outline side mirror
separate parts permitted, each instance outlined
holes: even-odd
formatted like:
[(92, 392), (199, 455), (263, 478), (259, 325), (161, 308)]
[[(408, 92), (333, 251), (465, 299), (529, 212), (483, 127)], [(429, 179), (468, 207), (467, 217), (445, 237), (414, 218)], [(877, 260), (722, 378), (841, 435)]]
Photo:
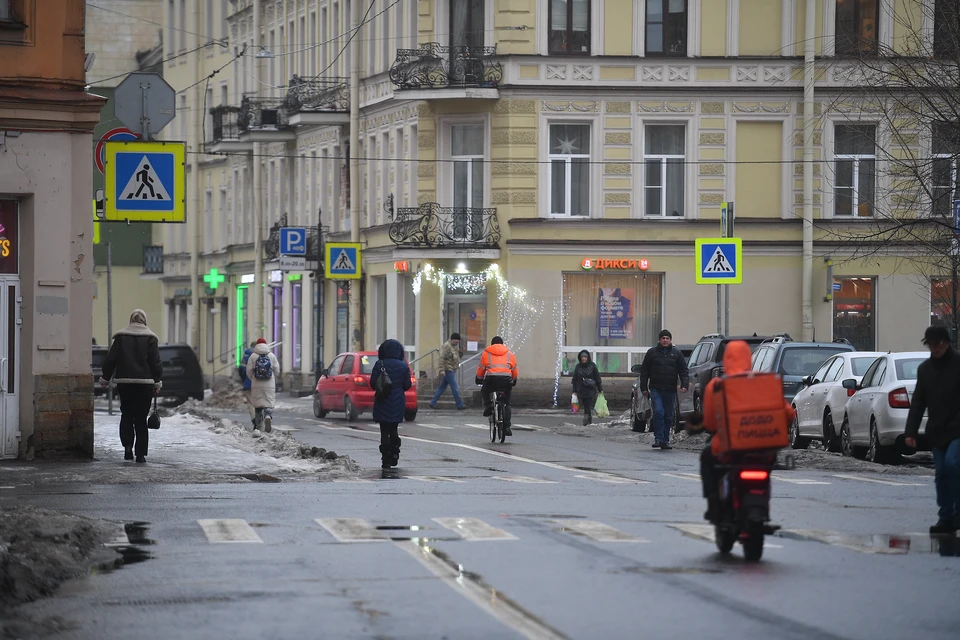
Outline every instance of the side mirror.
[(641, 371), (641, 366), (640, 364), (636, 364), (631, 367), (631, 372), (634, 373), (639, 374)]
[(813, 385), (813, 379), (811, 375), (807, 375), (802, 378), (801, 381), (802, 386), (806, 387), (809, 386)]
[(859, 386), (856, 379), (846, 379), (842, 381), (842, 386), (844, 389), (851, 390), (855, 391), (859, 389)]
[(320, 373), (321, 377), (328, 377), (329, 375), (329, 369), (324, 368)]

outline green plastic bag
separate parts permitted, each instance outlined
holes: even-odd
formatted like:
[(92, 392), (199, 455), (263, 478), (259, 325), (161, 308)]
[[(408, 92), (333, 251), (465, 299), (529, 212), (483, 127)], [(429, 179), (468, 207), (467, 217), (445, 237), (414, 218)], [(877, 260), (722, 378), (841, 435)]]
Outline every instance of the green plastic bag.
[(605, 418), (609, 416), (610, 412), (608, 407), (607, 402), (603, 393), (599, 393), (599, 394), (595, 403), (594, 411), (595, 415), (599, 418)]

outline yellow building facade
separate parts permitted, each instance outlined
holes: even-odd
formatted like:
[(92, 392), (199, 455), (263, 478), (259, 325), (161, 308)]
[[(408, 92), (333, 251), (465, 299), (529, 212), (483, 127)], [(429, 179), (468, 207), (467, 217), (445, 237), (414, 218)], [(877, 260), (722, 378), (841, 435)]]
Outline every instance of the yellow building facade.
[[(816, 0), (812, 33), (806, 34), (806, 0), (374, 0), (358, 28), (359, 95), (349, 95), (350, 3), (312, 0), (231, 3), (225, 16), (219, 2), (175, 3), (165, 22), (176, 27), (164, 74), (179, 92), (178, 117), (166, 132), (188, 140), (192, 219), (185, 227), (157, 229), (163, 235), (168, 337), (189, 336), (211, 375), (230, 370), (241, 344), (261, 335), (277, 343), (287, 384), (308, 390), (317, 371), (357, 342), (369, 350), (390, 336), (403, 341), (419, 371), (431, 371), (431, 354), (453, 330), (460, 332), (469, 359), (499, 333), (517, 353), (524, 377), (549, 382), (568, 369), (581, 348), (594, 351), (604, 373), (627, 373), (665, 326), (681, 344), (718, 330), (717, 286), (696, 284), (694, 240), (719, 236), (721, 203), (734, 202), (734, 235), (743, 240), (742, 283), (728, 287), (729, 317), (722, 329), (732, 334), (787, 334), (824, 341), (845, 338), (861, 349), (914, 349), (926, 326), (947, 316), (940, 299), (949, 274), (930, 267), (917, 246), (886, 244), (865, 231), (897, 209), (897, 180), (884, 171), (884, 153), (926, 153), (934, 136), (911, 118), (889, 118), (857, 71), (863, 52), (906, 52), (934, 41), (937, 3), (917, 0)], [(322, 242), (350, 241), (352, 215), (359, 216), (363, 279), (344, 287), (302, 271), (281, 269), (276, 240), (280, 225), (317, 229)], [(803, 324), (804, 174), (809, 166), (814, 190), (808, 208), (813, 234), (809, 324)], [(358, 189), (350, 193), (349, 105), (359, 101)], [(813, 118), (804, 115), (804, 46), (814, 42)], [(213, 268), (227, 278), (214, 291), (201, 279)], [(804, 129), (811, 126), (813, 161), (804, 163)], [(206, 29), (222, 40), (206, 47), (193, 35)], [(350, 317), (349, 296), (361, 299), (361, 318)], [(953, 201), (953, 186), (937, 195)]]

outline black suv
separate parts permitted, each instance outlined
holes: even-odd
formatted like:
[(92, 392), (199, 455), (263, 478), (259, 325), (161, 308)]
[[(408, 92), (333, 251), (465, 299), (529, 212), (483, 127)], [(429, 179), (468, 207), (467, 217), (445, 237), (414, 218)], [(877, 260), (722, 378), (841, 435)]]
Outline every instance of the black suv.
[(779, 337), (761, 344), (754, 352), (751, 361), (753, 371), (773, 372), (778, 374), (783, 378), (784, 397), (789, 403), (801, 389), (803, 378), (816, 372), (826, 360), (837, 353), (856, 350), (852, 345), (842, 342), (796, 342)]
[[(202, 401), (204, 397), (204, 376), (199, 362), (193, 350), (187, 344), (160, 344), (159, 348), (163, 371), (161, 396), (176, 398), (179, 403), (191, 398)], [(104, 346), (93, 346), (92, 359), (92, 372), (94, 376), (94, 395), (101, 395), (104, 391), (98, 383), (102, 373), (102, 364), (108, 352), (108, 348)]]
[[(692, 411), (702, 414), (702, 396), (703, 390), (711, 379), (722, 375), (723, 369), (722, 364), (726, 346), (730, 342), (736, 340), (745, 341), (754, 352), (762, 343), (775, 339), (771, 336), (727, 336), (717, 333), (703, 336), (695, 347), (688, 361), (688, 369), (690, 386), (685, 394), (678, 394), (678, 402), (681, 412), (686, 413)], [(785, 340), (791, 340), (785, 333), (780, 339)]]

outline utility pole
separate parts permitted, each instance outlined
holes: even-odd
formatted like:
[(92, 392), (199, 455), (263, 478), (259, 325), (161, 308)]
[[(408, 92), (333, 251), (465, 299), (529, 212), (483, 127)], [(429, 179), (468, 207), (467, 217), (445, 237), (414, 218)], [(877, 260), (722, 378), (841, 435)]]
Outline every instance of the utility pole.
[[(191, 227), (192, 243), (190, 255), (191, 301), (191, 310), (189, 316), (192, 320), (190, 332), (190, 346), (199, 354), (201, 349), (200, 340), (200, 302), (199, 253), (202, 240), (200, 179), (198, 162), (199, 156), (195, 154), (191, 163), (192, 214), (188, 223)], [(204, 83), (197, 83), (195, 90), (195, 106), (192, 122), (196, 147), (198, 151), (203, 144), (202, 136), (202, 120), (196, 120), (204, 117), (202, 106), (204, 102)], [(193, 54), (196, 78), (200, 78), (202, 73), (200, 52), (196, 50)], [(201, 25), (201, 4), (207, 5), (206, 10), (212, 10), (208, 3), (197, 2), (195, 12), (195, 25)], [(200, 36), (196, 36), (195, 46), (200, 46)]]
[[(108, 345), (112, 345), (113, 335), (112, 326), (113, 328), (112, 317), (112, 259), (111, 242), (107, 242), (107, 313), (108, 335)], [(108, 386), (107, 390), (108, 404), (108, 414), (113, 416), (113, 390), (114, 386), (112, 382)]]
[(802, 224), (802, 341), (813, 341), (812, 295), (813, 247), (813, 165), (814, 153), (813, 146), (815, 118), (814, 109), (815, 55), (816, 0), (806, 0), (805, 28), (804, 33), (804, 77), (803, 160), (803, 201)]
[[(351, 242), (360, 242), (360, 224), (359, 163), (358, 159), (359, 149), (359, 108), (360, 40), (358, 32), (361, 13), (359, 0), (352, 0), (351, 5), (349, 52), (350, 60), (350, 89), (349, 176), (351, 227)], [(360, 300), (361, 282), (359, 281), (351, 288), (349, 300), (348, 323), (348, 342), (351, 346), (351, 350), (358, 351), (363, 349), (363, 328), (359, 322), (361, 318)]]

